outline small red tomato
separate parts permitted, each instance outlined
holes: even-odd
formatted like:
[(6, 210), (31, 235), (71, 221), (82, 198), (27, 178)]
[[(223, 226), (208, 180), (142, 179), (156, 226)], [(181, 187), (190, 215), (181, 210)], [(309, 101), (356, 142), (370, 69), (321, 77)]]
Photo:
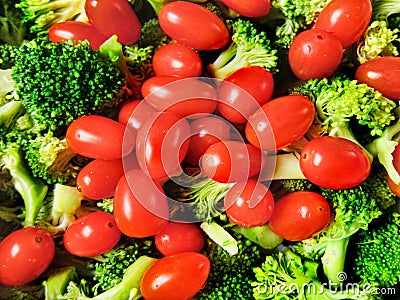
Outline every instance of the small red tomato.
[(329, 77), (337, 69), (341, 62), (343, 54), (343, 48), (339, 39), (332, 34), (324, 30), (316, 29), (310, 29), (302, 32), (295, 37), (289, 49), (288, 57), (290, 68), (298, 79), (305, 81), (312, 79), (321, 79), (325, 77)]
[(359, 83), (365, 83), (369, 86), (380, 92), (384, 96), (391, 99), (396, 100), (400, 100), (400, 57), (390, 56), (385, 56), (372, 59), (360, 65), (356, 70), (355, 77)]
[[(400, 144), (398, 144), (392, 153), (393, 161), (393, 165), (396, 171), (400, 174)], [(387, 178), (387, 180), (389, 187), (390, 188), (392, 192), (398, 196), (400, 196), (400, 182), (396, 182), (392, 180), (388, 173)]]
[(134, 131), (138, 130), (141, 126), (145, 120), (146, 120), (157, 111), (145, 101), (141, 100), (133, 100), (123, 105), (119, 111), (118, 120), (121, 123)]
[(202, 232), (199, 227), (194, 224), (190, 223), (183, 223), (169, 222), (155, 237), (155, 244), (158, 250), (165, 256), (183, 252), (199, 252), (203, 249), (204, 243), (204, 237)]
[(242, 16), (250, 18), (259, 18), (268, 15), (271, 7), (271, 3), (270, 0), (249, 0), (245, 1), (241, 0), (221, 0), (225, 5), (237, 13)]
[(184, 252), (164, 257), (155, 262), (145, 273), (140, 284), (140, 290), (144, 299), (159, 300), (165, 300), (166, 298), (172, 300), (185, 300), (190, 299), (197, 294), (204, 285), (210, 273), (210, 261), (205, 255), (194, 252)]
[(328, 224), (330, 220), (330, 209), (328, 201), (324, 197), (317, 193), (308, 191), (300, 191), (288, 194), (279, 199), (275, 203), (275, 208), (269, 223), (271, 230), (273, 231), (284, 239), (290, 241), (300, 241), (310, 238), (324, 229)]
[(264, 225), (270, 218), (273, 212), (274, 206), (274, 198), (270, 190), (263, 184), (255, 180), (247, 180), (249, 181), (237, 183), (230, 188), (224, 199), (224, 205), (229, 221), (245, 228)]
[(313, 183), (321, 187), (336, 190), (346, 189), (354, 187), (363, 182), (369, 175), (371, 168), (371, 161), (363, 149), (352, 141), (343, 138), (330, 136), (323, 136), (314, 139), (307, 143), (301, 151), (300, 162), (301, 169), (306, 178)]
[(170, 43), (158, 48), (153, 57), (152, 63), (154, 72), (156, 75), (165, 76), (194, 77), (200, 76), (202, 71), (202, 61), (199, 54), (193, 49), (181, 44), (177, 43)]
[(53, 239), (49, 233), (42, 229), (30, 227), (26, 227), (15, 231), (10, 234), (3, 239), (0, 244), (0, 283), (9, 286), (19, 286), (24, 285), (38, 278), (50, 265), (54, 257), (55, 251), (55, 244)]

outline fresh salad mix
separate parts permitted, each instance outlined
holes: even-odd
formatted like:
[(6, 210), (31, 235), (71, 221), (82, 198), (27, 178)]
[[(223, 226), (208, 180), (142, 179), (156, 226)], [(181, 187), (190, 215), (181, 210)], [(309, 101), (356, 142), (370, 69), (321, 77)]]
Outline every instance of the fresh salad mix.
[(176, 300), (281, 299), (398, 299), (400, 292), (400, 107), (400, 2), (395, 0), (231, 0), (0, 0), (0, 299), (116, 299)]

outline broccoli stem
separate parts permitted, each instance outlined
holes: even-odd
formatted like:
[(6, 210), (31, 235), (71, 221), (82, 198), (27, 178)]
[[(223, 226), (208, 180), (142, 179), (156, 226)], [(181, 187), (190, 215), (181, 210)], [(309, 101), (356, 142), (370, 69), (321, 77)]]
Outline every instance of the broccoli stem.
[(10, 126), (16, 118), (24, 112), (24, 109), (21, 101), (11, 100), (11, 101), (7, 103), (0, 107), (0, 127), (4, 130), (5, 130), (10, 127)]
[(152, 7), (156, 14), (159, 15), (160, 12), (162, 8), (165, 4), (169, 2), (168, 0), (147, 0), (147, 1)]
[(348, 245), (350, 237), (347, 237), (342, 239), (332, 240), (328, 239), (326, 242), (326, 248), (324, 254), (321, 258), (322, 263), (324, 271), (324, 273), (327, 277), (330, 283), (339, 284), (344, 281), (340, 280), (340, 276), (344, 271), (345, 259)]
[[(275, 168), (271, 178), (267, 178), (271, 176), (270, 172), (263, 172), (260, 177), (261, 181), (271, 180), (298, 179), (306, 179), (306, 178), (301, 170), (300, 165), (298, 154), (294, 153), (286, 153), (284, 154), (279, 154), (275, 156)], [(265, 174), (264, 173), (267, 175), (265, 179), (262, 175)]]

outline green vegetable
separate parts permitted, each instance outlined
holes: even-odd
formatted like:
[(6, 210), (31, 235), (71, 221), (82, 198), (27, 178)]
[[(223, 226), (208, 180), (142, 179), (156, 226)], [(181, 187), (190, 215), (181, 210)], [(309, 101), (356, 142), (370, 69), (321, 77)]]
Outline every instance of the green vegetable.
[(12, 0), (0, 0), (0, 44), (6, 44), (14, 46), (19, 46), (27, 37), (27, 25), (23, 22), (24, 16), (22, 11), (16, 5), (16, 1)]
[(15, 62), (15, 60), (18, 50), (19, 47), (8, 44), (0, 44), (0, 69), (4, 70), (6, 69), (10, 69), (14, 66)]

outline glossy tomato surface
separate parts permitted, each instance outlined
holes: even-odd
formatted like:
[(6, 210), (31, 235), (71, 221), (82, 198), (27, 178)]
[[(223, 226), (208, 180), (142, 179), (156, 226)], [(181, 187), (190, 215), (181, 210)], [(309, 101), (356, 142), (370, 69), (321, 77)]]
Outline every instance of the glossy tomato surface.
[(74, 255), (84, 257), (90, 257), (102, 254), (112, 249), (119, 241), (121, 236), (121, 232), (117, 226), (113, 215), (105, 212), (98, 211), (89, 213), (75, 220), (66, 230), (63, 236), (63, 245), (67, 251)]
[(145, 299), (160, 300), (164, 300), (167, 298), (173, 300), (179, 300), (190, 299), (197, 294), (199, 290), (203, 287), (210, 273), (210, 261), (205, 255), (194, 252), (184, 252), (167, 256), (162, 258), (157, 261), (147, 270), (142, 279), (140, 287), (140, 291)]
[(327, 4), (318, 17), (313, 27), (327, 31), (333, 34), (341, 41), (343, 48), (347, 48), (357, 41), (360, 38), (367, 28), (372, 16), (372, 6), (370, 0), (354, 0), (350, 1), (346, 0), (333, 0)]
[(276, 201), (274, 211), (270, 220), (269, 221), (269, 225), (272, 230), (273, 231), (284, 239), (290, 241), (299, 241), (307, 239), (322, 231), (328, 224), (330, 220), (330, 209), (328, 201), (324, 197), (317, 193), (308, 191), (298, 191), (286, 195)]
[(223, 47), (230, 41), (230, 35), (223, 21), (214, 13), (198, 4), (182, 1), (177, 1), (175, 2), (170, 2), (163, 6), (158, 16), (158, 19), (161, 27), (168, 36), (180, 43), (198, 50), (215, 50)]
[(42, 229), (30, 227), (16, 230), (3, 239), (0, 244), (0, 283), (5, 285), (14, 286), (19, 286), (24, 285), (38, 278), (50, 265), (54, 257), (55, 251), (55, 244), (53, 239), (49, 233)]
[(355, 74), (355, 77), (359, 83), (364, 83), (373, 88), (379, 91), (384, 96), (391, 99), (396, 100), (400, 100), (400, 57), (392, 56), (385, 56), (369, 60), (358, 67)]
[(304, 81), (311, 79), (321, 79), (325, 77), (329, 77), (337, 69), (341, 62), (343, 54), (343, 48), (341, 43), (336, 36), (324, 30), (316, 29), (310, 29), (302, 32), (295, 37), (289, 49), (288, 58), (290, 67), (296, 77)]
[(271, 6), (270, 0), (249, 0), (245, 1), (241, 0), (221, 0), (225, 5), (240, 15), (251, 18), (257, 18), (265, 16), (269, 13)]
[(144, 121), (148, 119), (151, 115), (155, 113), (156, 111), (152, 106), (145, 101), (141, 100), (133, 100), (123, 105), (120, 110), (118, 116), (118, 121), (134, 131), (136, 131), (140, 128)]
[(300, 166), (303, 173), (307, 179), (317, 185), (325, 188), (337, 190), (351, 188), (363, 182), (368, 176), (371, 170), (371, 162), (367, 155), (361, 147), (349, 140), (339, 137), (327, 136), (323, 136), (314, 139), (307, 143), (301, 151), (300, 162)]

